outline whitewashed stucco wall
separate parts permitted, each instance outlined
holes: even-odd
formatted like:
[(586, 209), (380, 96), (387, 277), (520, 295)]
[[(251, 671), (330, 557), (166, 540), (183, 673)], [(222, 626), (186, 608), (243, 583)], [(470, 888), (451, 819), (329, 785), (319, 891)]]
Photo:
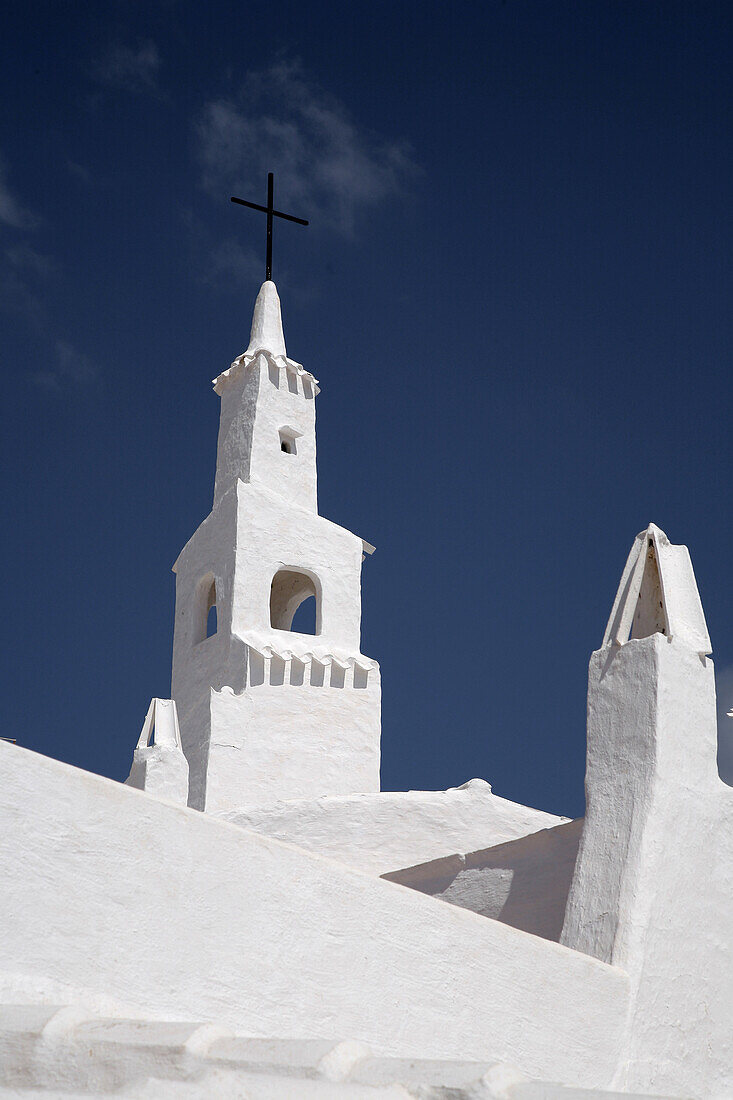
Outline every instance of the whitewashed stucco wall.
[(617, 1083), (635, 1090), (704, 1098), (733, 1095), (733, 792), (717, 776), (715, 687), (712, 661), (675, 638), (658, 633), (617, 646), (607, 645), (592, 655), (589, 676), (588, 715), (587, 813), (561, 941), (624, 968), (630, 974), (633, 994), (628, 1033), (627, 1063)]
[(176, 1018), (220, 1020), (233, 1029), (265, 1034), (363, 1039), (376, 1053), (437, 1058), (472, 1058), (513, 1063), (529, 1076), (587, 1086), (607, 1086), (616, 1068), (628, 1000), (626, 975), (596, 960), (292, 847), (0, 742), (0, 854), (5, 875), (0, 900), (0, 970), (23, 968), (39, 978), (94, 989), (151, 1013)]

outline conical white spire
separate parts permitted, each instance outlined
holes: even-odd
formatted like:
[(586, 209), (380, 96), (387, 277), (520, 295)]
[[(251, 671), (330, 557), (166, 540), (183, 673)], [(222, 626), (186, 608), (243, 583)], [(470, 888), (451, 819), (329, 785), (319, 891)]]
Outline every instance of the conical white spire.
[(249, 345), (245, 354), (249, 355), (261, 350), (269, 351), (273, 356), (287, 356), (282, 325), (280, 300), (273, 280), (263, 282), (255, 303)]
[(624, 645), (629, 639), (645, 638), (657, 632), (682, 641), (696, 652), (707, 655), (713, 652), (687, 546), (671, 544), (663, 531), (652, 523), (635, 538), (625, 567), (602, 644)]

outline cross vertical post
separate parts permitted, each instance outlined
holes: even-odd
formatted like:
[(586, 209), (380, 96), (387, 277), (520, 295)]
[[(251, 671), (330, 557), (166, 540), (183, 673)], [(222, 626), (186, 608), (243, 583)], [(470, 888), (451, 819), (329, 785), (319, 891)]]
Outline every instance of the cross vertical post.
[(268, 175), (267, 219), (266, 240), (266, 280), (271, 280), (272, 274), (272, 236), (273, 222), (274, 200), (274, 177), (271, 171)]
[(267, 214), (266, 233), (266, 281), (272, 281), (272, 252), (273, 218), (278, 217), (306, 227), (310, 223), (306, 220), (274, 209), (274, 174), (268, 172), (267, 205), (263, 206), (237, 197), (231, 197), (230, 201)]

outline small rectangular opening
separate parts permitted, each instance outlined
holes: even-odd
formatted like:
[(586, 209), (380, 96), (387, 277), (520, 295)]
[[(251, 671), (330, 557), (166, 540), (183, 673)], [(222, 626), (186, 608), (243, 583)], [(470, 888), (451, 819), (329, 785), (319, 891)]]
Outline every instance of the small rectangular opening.
[(368, 682), (368, 670), (361, 667), (361, 666), (354, 664), (354, 680), (353, 678), (354, 688), (361, 689), (366, 689)]
[(310, 682), (311, 686), (320, 687), (324, 685), (324, 678), (325, 666), (314, 658), (311, 661)]
[(296, 440), (295, 436), (292, 432), (282, 429), (281, 429), (279, 433), (281, 452), (291, 455), (295, 455), (297, 453), (296, 446)]

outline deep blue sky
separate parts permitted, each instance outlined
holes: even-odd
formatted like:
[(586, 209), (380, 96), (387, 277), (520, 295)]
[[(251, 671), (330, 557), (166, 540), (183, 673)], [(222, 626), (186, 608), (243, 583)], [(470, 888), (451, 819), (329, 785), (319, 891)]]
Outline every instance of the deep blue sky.
[(218, 410), (209, 382), (247, 345), (252, 303), (262, 277), (262, 216), (231, 206), (228, 195), (263, 196), (268, 166), (277, 172), (278, 202), (311, 220), (310, 229), (277, 228), (274, 275), (282, 297), (289, 353), (323, 381), (318, 407), (320, 511), (378, 546), (364, 573), (363, 648), (383, 669), (383, 785), (389, 789), (447, 787), (481, 775), (502, 795), (569, 815), (582, 814), (587, 656), (599, 643), (630, 542), (650, 520), (690, 547), (728, 705), (733, 703), (731, 276), (733, 164), (733, 11), (728, 3), (466, 3), (269, 3), (10, 3), (0, 49), (4, 110), (0, 130), (0, 283), (2, 290), (4, 733), (30, 748), (124, 779), (150, 696), (169, 694), (174, 584), (170, 564), (211, 505)]

